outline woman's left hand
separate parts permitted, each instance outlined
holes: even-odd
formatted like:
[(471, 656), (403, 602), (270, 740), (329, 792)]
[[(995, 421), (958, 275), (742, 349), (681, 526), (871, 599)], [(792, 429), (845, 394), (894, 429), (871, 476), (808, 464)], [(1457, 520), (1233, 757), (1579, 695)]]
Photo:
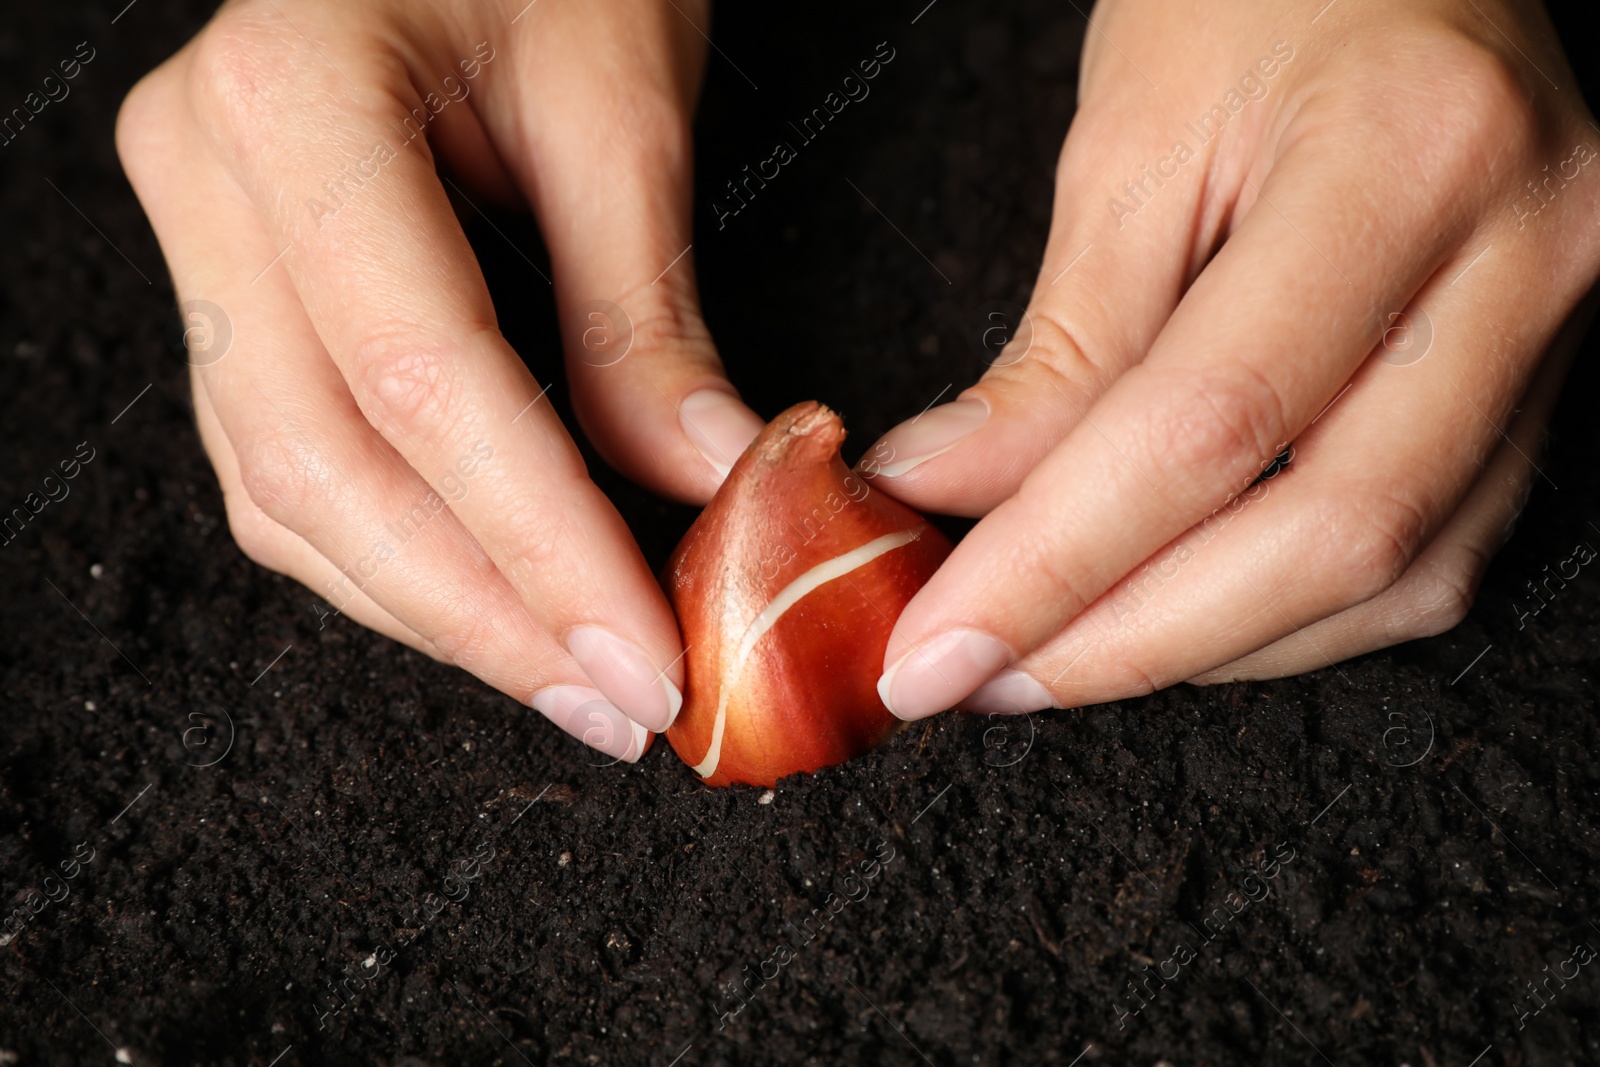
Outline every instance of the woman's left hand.
[[(1345, 0), (1287, 15), (1282, 4), (1252, 0), (1179, 12), (1165, 0), (1102, 0), (1087, 34), (1078, 111), (1060, 159), (1053, 224), (1025, 333), (962, 398), (893, 430), (870, 456), (893, 455), (876, 484), (921, 509), (985, 516), (900, 616), (878, 688), (895, 714), (913, 720), (950, 707), (1015, 712), (1110, 701), (1173, 684), (1291, 675), (1456, 625), (1539, 472), (1534, 460), (1571, 351), (1554, 340), (1600, 272), (1600, 134), (1539, 6), (1507, 0)], [(1273, 459), (1293, 444), (1293, 461), (1280, 473)]]

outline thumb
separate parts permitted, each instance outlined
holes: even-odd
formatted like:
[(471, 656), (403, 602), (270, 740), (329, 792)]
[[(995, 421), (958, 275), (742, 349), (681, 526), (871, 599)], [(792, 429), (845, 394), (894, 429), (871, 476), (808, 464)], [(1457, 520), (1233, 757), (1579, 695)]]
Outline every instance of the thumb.
[(1027, 308), (1018, 318), (985, 307), (968, 325), (988, 365), (980, 380), (949, 401), (895, 427), (866, 454), (884, 489), (922, 511), (982, 516), (1015, 493), (1029, 472), (1080, 422), (1110, 385), (1140, 362), (1181, 297), (1196, 264), (1197, 220), (1207, 187), (1200, 179), (1214, 145), (1195, 150), (1174, 145), (1159, 104), (1139, 98), (1085, 101), (1074, 120), (1058, 163), (1051, 226), (1038, 278)]

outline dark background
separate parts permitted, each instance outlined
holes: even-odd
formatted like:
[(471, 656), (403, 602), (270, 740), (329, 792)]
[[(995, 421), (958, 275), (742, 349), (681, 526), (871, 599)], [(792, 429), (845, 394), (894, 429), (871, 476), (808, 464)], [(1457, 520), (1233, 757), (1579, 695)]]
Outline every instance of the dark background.
[[(1600, 937), (1596, 913), (1598, 580), (1588, 570), (1522, 630), (1511, 607), (1521, 585), (1586, 541), (1599, 546), (1592, 339), (1558, 412), (1542, 481), (1467, 622), (1452, 632), (1290, 681), (1165, 691), (1145, 699), (1021, 720), (947, 716), (908, 729), (882, 752), (776, 789), (709, 791), (660, 743), (637, 767), (607, 766), (531, 712), (469, 678), (338, 619), (319, 629), (311, 593), (246, 561), (229, 538), (218, 489), (197, 441), (161, 255), (113, 156), (112, 119), (125, 89), (204, 22), (207, 0), (142, 0), (111, 26), (115, 3), (11, 5), (0, 31), (0, 105), (9, 109), (84, 38), (99, 55), (0, 158), (0, 501), (8, 510), (86, 439), (97, 457), (0, 557), (0, 903), (7, 913), (61, 884), (44, 879), (75, 854), (94, 857), (0, 951), (0, 1063), (188, 1063), (1067, 1064), (1096, 1063), (1407, 1063), (1422, 1067), (1596, 1062), (1600, 967), (1587, 966), (1538, 1014), (1525, 986)], [(991, 300), (1025, 301), (1046, 236), (1053, 164), (1071, 114), (1083, 18), (1070, 4), (941, 1), (912, 25), (920, 1), (870, 10), (844, 3), (723, 5), (716, 41), (760, 89), (714, 54), (701, 121), (699, 262), (708, 317), (736, 379), (763, 414), (813, 396), (845, 412), (857, 447), (981, 370), (971, 322)], [(897, 60), (723, 232), (710, 223), (709, 197), (887, 38)], [(469, 222), (512, 338), (562, 399), (548, 289), (492, 228)], [(722, 986), (772, 954), (861, 861), (893, 849), (894, 860), (721, 1032)], [(609, 477), (605, 483), (657, 565), (693, 516)], [(1199, 955), (1119, 1032), (1129, 982), (1187, 940)], [(313, 996), (382, 947), (397, 955), (320, 1029)], [(1250, 873), (1282, 857), (1268, 888), (1206, 944), (1196, 929)], [(1588, 41), (1564, 13), (1567, 47), (1595, 93)], [(452, 870), (473, 873), (466, 899), (433, 910)], [(538, 248), (532, 225), (509, 215), (494, 220), (519, 247)]]

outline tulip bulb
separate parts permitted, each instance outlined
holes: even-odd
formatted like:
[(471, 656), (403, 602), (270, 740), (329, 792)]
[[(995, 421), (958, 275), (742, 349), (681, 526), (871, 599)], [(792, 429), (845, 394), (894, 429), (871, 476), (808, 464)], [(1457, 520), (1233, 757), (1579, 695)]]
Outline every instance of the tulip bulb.
[(709, 785), (773, 784), (782, 776), (847, 761), (884, 741), (899, 723), (879, 699), (876, 684), (893, 624), (907, 603), (953, 549), (949, 540), (911, 509), (887, 497), (845, 466), (839, 454), (845, 432), (838, 414), (810, 401), (783, 412), (752, 442), (678, 547), (668, 565), (665, 583), (687, 647), (684, 704), (666, 736), (675, 750)]

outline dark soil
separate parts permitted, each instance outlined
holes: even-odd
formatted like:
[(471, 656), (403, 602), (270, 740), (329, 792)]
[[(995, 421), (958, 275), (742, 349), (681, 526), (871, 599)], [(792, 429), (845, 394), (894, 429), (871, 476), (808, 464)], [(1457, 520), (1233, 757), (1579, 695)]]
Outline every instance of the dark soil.
[[(228, 1064), (823, 1064), (1246, 1063), (1573, 1064), (1600, 1059), (1598, 898), (1600, 580), (1588, 569), (1522, 629), (1512, 608), (1522, 583), (1600, 537), (1593, 340), (1567, 392), (1525, 521), (1494, 567), (1469, 621), (1450, 633), (1289, 681), (1198, 689), (1019, 721), (949, 716), (904, 731), (885, 751), (776, 789), (709, 791), (660, 743), (637, 767), (610, 767), (498, 692), (339, 619), (320, 628), (311, 593), (246, 561), (229, 537), (218, 490), (196, 438), (159, 250), (113, 158), (111, 127), (120, 95), (207, 16), (206, 0), (142, 0), (111, 24), (120, 2), (12, 4), (0, 29), (0, 108), (10, 109), (85, 38), (98, 50), (73, 89), (0, 153), (0, 405), (5, 433), (0, 500), (9, 509), (86, 440), (95, 458), (1, 556), (0, 901), (23, 925), (0, 952), (0, 1063)], [(1025, 301), (1046, 233), (1053, 164), (1071, 113), (1083, 18), (1069, 5), (942, 0), (912, 25), (921, 0), (870, 13), (858, 4), (723, 5), (701, 124), (700, 264), (708, 314), (738, 381), (765, 414), (814, 396), (847, 414), (856, 447), (981, 369), (971, 320), (990, 301)], [(885, 39), (898, 51), (873, 88), (719, 232), (709, 202)], [(557, 376), (548, 290), (491, 227), (470, 223), (515, 340), (543, 376)], [(693, 517), (612, 478), (606, 484), (658, 565)], [(522, 248), (538, 248), (532, 225), (509, 214), (494, 221)], [(1584, 63), (1594, 43), (1572, 33), (1568, 48)]]

